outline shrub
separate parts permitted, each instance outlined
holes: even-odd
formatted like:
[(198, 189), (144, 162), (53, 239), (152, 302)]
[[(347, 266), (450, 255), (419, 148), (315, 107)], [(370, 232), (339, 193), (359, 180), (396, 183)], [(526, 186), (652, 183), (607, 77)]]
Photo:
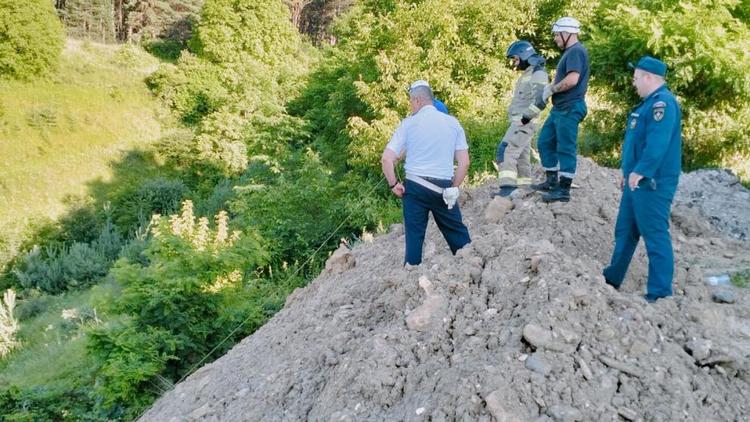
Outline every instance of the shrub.
[(16, 314), (19, 321), (27, 320), (44, 312), (54, 303), (54, 296), (43, 294), (38, 290), (33, 289), (31, 290), (26, 290), (22, 299), (18, 305)]
[(23, 288), (37, 288), (47, 293), (55, 294), (60, 293), (70, 288), (77, 288), (89, 285), (97, 281), (106, 274), (111, 264), (121, 250), (124, 242), (109, 219), (101, 230), (97, 239), (90, 243), (74, 242), (69, 246), (57, 244), (51, 244), (42, 248), (35, 246), (24, 256), (13, 271)]
[(188, 52), (183, 52), (176, 65), (163, 65), (146, 79), (148, 86), (175, 112), (182, 122), (188, 125), (196, 125), (207, 115), (217, 110), (230, 101), (230, 93), (223, 78), (221, 68)]
[[(109, 407), (122, 402), (137, 407), (145, 405), (154, 395), (158, 394), (165, 378), (174, 381), (217, 344), (235, 327), (231, 324), (237, 321), (223, 314), (223, 302), (243, 289), (242, 281), (246, 275), (267, 261), (267, 254), (261, 249), (259, 240), (252, 232), (241, 235), (236, 231), (229, 233), (227, 213), (221, 211), (216, 217), (216, 229), (211, 229), (207, 218), (195, 219), (191, 201), (185, 201), (180, 214), (164, 218), (154, 216), (151, 226), (152, 239), (144, 250), (149, 262), (147, 266), (121, 259), (111, 272), (114, 280), (122, 286), (122, 293), (110, 306), (110, 311), (121, 314), (123, 318), (104, 327), (94, 329), (91, 333), (90, 351), (101, 363), (97, 389)], [(131, 350), (140, 350), (134, 355)]]
[(281, 2), (270, 0), (207, 0), (204, 4), (196, 30), (190, 44), (193, 51), (212, 62), (222, 64), (244, 62), (250, 60), (255, 60), (268, 64), (283, 63), (291, 59), (299, 46), (299, 36), (289, 19), (289, 12)]
[(55, 68), (64, 43), (63, 27), (57, 17), (52, 2), (45, 0), (0, 0), (0, 67), (0, 77), (4, 77), (25, 80), (50, 72)]
[(294, 155), (282, 163), (283, 171), (271, 175), (258, 169), (258, 175), (250, 176), (245, 185), (237, 188), (236, 198), (230, 201), (230, 209), (243, 226), (252, 227), (258, 230), (269, 243), (273, 258), (273, 265), (281, 266), (283, 262), (305, 261), (317, 248), (324, 247), (317, 259), (323, 259), (326, 252), (337, 246), (339, 239), (360, 231), (364, 227), (373, 227), (386, 218), (393, 218), (394, 204), (384, 205), (381, 191), (373, 190), (379, 179), (370, 179), (350, 174), (337, 181), (332, 171), (323, 164), (317, 154), (309, 150)]
[(101, 220), (92, 204), (86, 201), (75, 201), (67, 204), (70, 208), (68, 212), (59, 219), (59, 223), (60, 231), (55, 240), (67, 243), (76, 242), (82, 242), (87, 243), (92, 241), (99, 236), (101, 228)]
[(124, 232), (128, 232), (140, 226), (147, 224), (152, 214), (169, 214), (178, 210), (182, 200), (189, 195), (189, 190), (181, 180), (161, 177), (146, 180), (134, 190), (122, 194), (118, 197), (113, 199), (112, 206), (113, 217), (118, 229)]

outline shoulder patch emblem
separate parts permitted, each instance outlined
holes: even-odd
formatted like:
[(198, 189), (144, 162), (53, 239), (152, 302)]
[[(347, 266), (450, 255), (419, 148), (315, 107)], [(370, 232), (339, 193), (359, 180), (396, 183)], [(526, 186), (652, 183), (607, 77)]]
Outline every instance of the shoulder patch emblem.
[(664, 116), (664, 111), (666, 107), (666, 103), (663, 101), (658, 101), (653, 104), (653, 117), (656, 122), (658, 122), (662, 120)]

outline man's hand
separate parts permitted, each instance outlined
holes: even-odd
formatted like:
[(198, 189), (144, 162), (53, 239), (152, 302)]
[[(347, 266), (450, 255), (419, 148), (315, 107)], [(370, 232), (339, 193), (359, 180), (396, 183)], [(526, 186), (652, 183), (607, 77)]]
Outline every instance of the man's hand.
[(643, 176), (637, 173), (633, 172), (631, 172), (628, 179), (628, 185), (631, 191), (633, 191), (638, 188), (638, 184), (643, 177)]
[(552, 90), (553, 84), (546, 84), (544, 88), (542, 94), (542, 100), (546, 103), (551, 96), (552, 96), (553, 92)]
[(402, 183), (398, 182), (391, 188), (391, 190), (398, 198), (402, 198), (405, 191), (405, 188)]
[(460, 194), (459, 187), (450, 187), (444, 189), (443, 194), (443, 199), (446, 204), (448, 209), (452, 209), (456, 202)]

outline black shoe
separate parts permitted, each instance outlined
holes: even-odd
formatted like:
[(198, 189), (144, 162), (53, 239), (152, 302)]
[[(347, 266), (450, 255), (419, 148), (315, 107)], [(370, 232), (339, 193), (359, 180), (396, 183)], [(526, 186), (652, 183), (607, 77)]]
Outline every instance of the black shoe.
[(558, 187), (558, 171), (545, 171), (546, 176), (546, 180), (539, 184), (534, 184), (529, 186), (534, 190), (539, 191), (550, 192), (554, 190)]
[(620, 286), (615, 285), (613, 282), (605, 278), (605, 283), (609, 285), (616, 290), (619, 290)]
[(646, 295), (643, 295), (644, 300), (645, 300), (649, 303), (654, 303), (658, 300), (666, 297), (668, 296), (654, 296), (650, 294), (645, 294)]
[(501, 186), (499, 191), (495, 194), (493, 196), (507, 197), (511, 195), (517, 188), (516, 186)]
[(565, 177), (560, 177), (559, 184), (557, 188), (548, 193), (542, 195), (542, 201), (547, 203), (556, 202), (570, 202), (570, 187), (572, 183), (572, 179)]

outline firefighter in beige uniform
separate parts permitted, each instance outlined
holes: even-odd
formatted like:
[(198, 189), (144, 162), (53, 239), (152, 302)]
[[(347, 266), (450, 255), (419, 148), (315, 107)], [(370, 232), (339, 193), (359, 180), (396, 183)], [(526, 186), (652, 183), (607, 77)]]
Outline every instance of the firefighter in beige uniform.
[[(538, 127), (533, 119), (537, 117), (546, 104), (542, 99), (542, 93), (545, 85), (549, 83), (549, 77), (544, 65), (546, 60), (536, 53), (532, 45), (528, 41), (519, 40), (512, 43), (507, 50), (506, 56), (511, 59), (514, 67), (524, 72), (517, 81), (508, 114), (510, 121), (510, 125), (495, 153), (499, 171), (500, 196), (508, 196), (520, 185), (527, 185), (531, 183), (531, 171), (530, 162), (531, 140)], [(502, 143), (507, 145), (503, 153)]]

